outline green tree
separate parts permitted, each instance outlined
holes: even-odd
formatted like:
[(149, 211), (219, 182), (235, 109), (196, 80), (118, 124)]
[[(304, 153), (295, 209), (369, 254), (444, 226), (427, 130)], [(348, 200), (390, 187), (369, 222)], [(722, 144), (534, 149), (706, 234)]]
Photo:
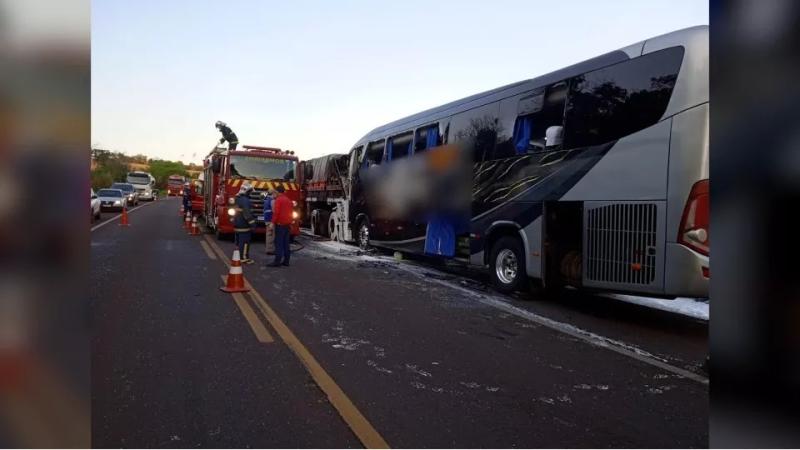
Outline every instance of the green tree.
[(156, 186), (160, 189), (166, 189), (167, 184), (167, 180), (170, 175), (180, 175), (187, 176), (187, 170), (181, 162), (161, 160), (149, 160), (151, 174), (156, 180)]
[(96, 191), (100, 189), (105, 188), (109, 186), (114, 182), (113, 178), (109, 172), (105, 168), (101, 168), (91, 172), (91, 182), (92, 188)]

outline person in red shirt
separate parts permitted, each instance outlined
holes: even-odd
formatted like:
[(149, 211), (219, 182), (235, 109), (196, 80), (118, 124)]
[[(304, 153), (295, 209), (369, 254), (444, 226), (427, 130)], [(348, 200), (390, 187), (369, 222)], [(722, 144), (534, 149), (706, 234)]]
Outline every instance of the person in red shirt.
[(284, 266), (289, 266), (290, 256), (290, 227), (292, 220), (293, 205), (291, 200), (284, 194), (285, 190), (280, 184), (276, 189), (278, 196), (274, 201), (272, 217), (272, 221), (275, 229), (275, 259), (269, 266), (273, 267)]

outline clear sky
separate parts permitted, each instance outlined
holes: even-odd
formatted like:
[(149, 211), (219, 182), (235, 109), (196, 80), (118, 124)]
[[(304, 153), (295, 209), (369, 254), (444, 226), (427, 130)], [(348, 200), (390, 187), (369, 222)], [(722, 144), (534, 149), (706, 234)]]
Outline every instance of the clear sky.
[(413, 113), (492, 88), (534, 77), (665, 32), (708, 23), (708, 3), (702, 0), (668, 1), (417, 1), (311, 1), (95, 0), (92, 4), (92, 143), (99, 147), (152, 157), (200, 163), (221, 136), (213, 126), (216, 120), (226, 121), (237, 134), (241, 143), (294, 149), (301, 159), (347, 150), (363, 135), (375, 127)]

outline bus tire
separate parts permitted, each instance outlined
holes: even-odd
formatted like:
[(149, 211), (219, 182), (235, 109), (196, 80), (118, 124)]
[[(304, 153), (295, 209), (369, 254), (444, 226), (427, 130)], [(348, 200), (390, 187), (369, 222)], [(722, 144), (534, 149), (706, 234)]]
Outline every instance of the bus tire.
[(363, 250), (368, 250), (370, 247), (369, 224), (369, 218), (365, 217), (358, 221), (358, 229), (357, 240), (359, 247)]
[(491, 250), (489, 263), (490, 269), (490, 275), (494, 288), (500, 292), (508, 294), (518, 290), (524, 290), (528, 282), (523, 249), (522, 244), (518, 238), (507, 236), (503, 236), (494, 243)]

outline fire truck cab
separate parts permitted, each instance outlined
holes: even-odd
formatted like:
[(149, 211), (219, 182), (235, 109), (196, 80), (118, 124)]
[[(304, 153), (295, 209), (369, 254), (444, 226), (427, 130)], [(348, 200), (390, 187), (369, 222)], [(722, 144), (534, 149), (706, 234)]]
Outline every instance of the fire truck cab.
[(167, 186), (167, 196), (181, 196), (184, 185), (186, 178), (181, 175), (174, 174), (168, 177)]
[(222, 147), (215, 147), (204, 159), (203, 185), (204, 217), (207, 226), (214, 230), (219, 239), (226, 238), (234, 232), (232, 220), (232, 206), (242, 185), (248, 182), (253, 188), (250, 194), (251, 212), (256, 219), (255, 234), (265, 234), (265, 224), (263, 216), (263, 207), (264, 199), (270, 189), (275, 189), (280, 185), (284, 187), (286, 196), (293, 201), (295, 207), (293, 224), (291, 228), (291, 235), (298, 235), (300, 231), (301, 213), (301, 191), (296, 179), (296, 171), (298, 159), (293, 152), (276, 148), (244, 145), (241, 150), (229, 150)]

